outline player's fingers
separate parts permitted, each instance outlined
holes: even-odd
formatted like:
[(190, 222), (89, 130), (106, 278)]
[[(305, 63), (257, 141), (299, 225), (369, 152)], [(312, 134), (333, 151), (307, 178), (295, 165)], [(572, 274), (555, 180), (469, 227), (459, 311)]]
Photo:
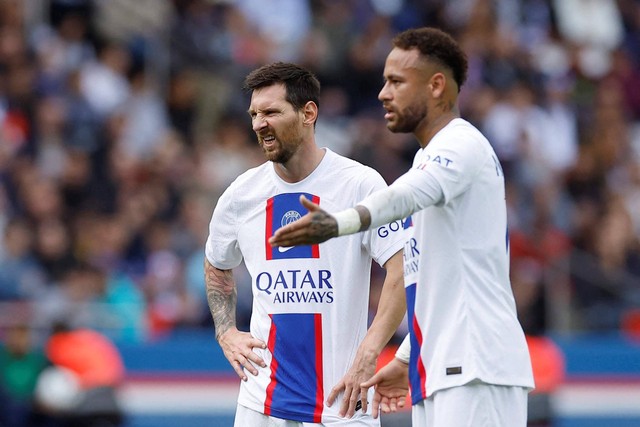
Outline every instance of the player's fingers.
[(345, 381), (345, 388), (343, 398), (340, 405), (339, 414), (341, 417), (345, 417), (349, 409), (350, 400), (351, 398), (352, 387), (350, 387)]
[(379, 405), (375, 405), (372, 401), (372, 417), (375, 419), (377, 419), (379, 415)]
[(277, 230), (274, 234), (269, 240), (270, 246), (293, 246), (297, 245), (301, 241), (300, 237), (304, 236), (305, 232), (304, 230), (298, 230), (293, 227), (298, 222), (302, 220), (299, 220), (284, 227)]
[(236, 360), (234, 360), (231, 364), (231, 365), (236, 373), (242, 381), (247, 381), (247, 378), (244, 372), (242, 365)]
[(394, 397), (393, 397), (389, 399), (389, 407), (391, 412), (396, 412), (397, 410), (397, 399)]
[(382, 398), (380, 402), (380, 408), (382, 412), (383, 413), (388, 414), (386, 413), (390, 413), (390, 407), (389, 409), (388, 399), (384, 398)]
[(337, 397), (345, 388), (345, 384), (343, 380), (340, 380), (331, 390), (328, 396), (327, 401), (328, 406), (332, 406), (334, 402)]
[(341, 416), (346, 416), (350, 418), (354, 415), (359, 396), (359, 389), (347, 386), (347, 390), (345, 393), (345, 397), (343, 400), (343, 404), (341, 410)]
[(250, 361), (256, 365), (263, 367), (263, 368), (266, 367), (266, 363), (264, 361), (259, 355), (252, 351), (249, 351), (247, 357)]
[(300, 201), (303, 206), (311, 212), (315, 211), (320, 209), (320, 206), (314, 203), (309, 200), (303, 195), (300, 196)]
[(400, 408), (404, 408), (404, 407), (406, 403), (406, 396), (404, 396), (399, 398), (398, 397), (398, 401), (397, 406)]
[(365, 413), (367, 412), (368, 406), (368, 402), (367, 398), (368, 394), (368, 388), (361, 388), (360, 391), (361, 400), (362, 404), (362, 412)]
[(258, 371), (254, 365), (252, 364), (250, 360), (241, 353), (237, 352), (236, 354), (235, 352), (235, 359), (244, 369), (248, 371), (255, 376), (259, 375), (258, 374)]
[(261, 340), (252, 337), (249, 344), (252, 348), (257, 348), (266, 349), (267, 347), (266, 343), (265, 343)]
[(360, 386), (361, 389), (367, 389), (371, 387), (376, 385), (380, 380), (380, 376), (379, 372), (378, 372), (366, 381), (361, 383)]
[(372, 408), (372, 415), (374, 419), (378, 417), (379, 413), (380, 403), (380, 398), (381, 398), (380, 394), (376, 392), (377, 393), (374, 393), (373, 401), (371, 402)]

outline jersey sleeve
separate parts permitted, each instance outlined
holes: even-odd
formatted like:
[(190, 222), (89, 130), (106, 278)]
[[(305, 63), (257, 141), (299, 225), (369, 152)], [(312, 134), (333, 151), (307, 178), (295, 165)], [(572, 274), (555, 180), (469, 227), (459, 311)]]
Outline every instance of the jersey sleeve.
[(444, 199), (441, 203), (445, 204), (467, 190), (476, 177), (487, 158), (487, 154), (481, 141), (472, 134), (462, 129), (456, 129), (446, 135), (446, 139), (437, 140), (428, 146), (421, 162), (416, 165), (414, 170), (426, 172), (438, 182)]
[(219, 199), (214, 210), (209, 226), (209, 234), (205, 246), (205, 255), (208, 261), (215, 267), (224, 270), (232, 269), (238, 266), (242, 260), (242, 256), (237, 239), (237, 212), (235, 212), (233, 201), (233, 186), (230, 186)]
[(400, 177), (389, 187), (367, 197), (357, 204), (369, 209), (371, 217), (371, 227), (377, 227), (403, 218), (404, 223), (410, 222), (410, 214), (440, 202), (443, 198), (442, 190), (437, 180), (426, 172), (411, 168), (407, 173)]
[(371, 215), (372, 228), (393, 220), (406, 217), (431, 205), (444, 205), (465, 191), (476, 178), (484, 163), (490, 159), (482, 141), (476, 136), (464, 129), (451, 129), (437, 140), (433, 140), (414, 162), (413, 168), (397, 179), (389, 188), (367, 197), (358, 204), (367, 208)]
[[(406, 220), (396, 220), (389, 223), (370, 229), (363, 233), (363, 238), (362, 242), (365, 247), (375, 262), (382, 266), (397, 252), (403, 248), (404, 244), (408, 237), (408, 232), (405, 225), (407, 224)], [(365, 190), (360, 197), (366, 197), (380, 190), (387, 188), (387, 185), (382, 177), (377, 172), (373, 172), (363, 186)]]

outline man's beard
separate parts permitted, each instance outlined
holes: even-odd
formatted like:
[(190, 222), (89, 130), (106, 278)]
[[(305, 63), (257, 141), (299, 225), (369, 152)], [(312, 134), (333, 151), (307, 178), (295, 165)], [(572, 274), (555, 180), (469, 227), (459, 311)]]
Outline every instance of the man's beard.
[(292, 158), (296, 151), (299, 145), (294, 147), (290, 144), (284, 144), (279, 142), (275, 150), (265, 150), (263, 147), (263, 151), (267, 159), (268, 160), (275, 163), (284, 164), (288, 162)]
[(426, 118), (428, 110), (426, 105), (424, 102), (423, 104), (411, 106), (406, 108), (402, 112), (402, 114), (396, 113), (396, 122), (387, 122), (387, 128), (394, 133), (413, 133), (422, 121)]
[(285, 148), (281, 148), (274, 151), (269, 152), (265, 151), (265, 154), (268, 160), (276, 163), (285, 164), (290, 160), (294, 153), (293, 151)]

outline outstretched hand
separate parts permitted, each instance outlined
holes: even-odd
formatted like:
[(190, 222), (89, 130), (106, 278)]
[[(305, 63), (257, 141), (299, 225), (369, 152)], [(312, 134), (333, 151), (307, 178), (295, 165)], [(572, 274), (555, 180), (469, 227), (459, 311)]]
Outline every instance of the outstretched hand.
[(406, 402), (406, 398), (408, 391), (408, 365), (396, 358), (394, 358), (367, 381), (361, 384), (361, 389), (367, 389), (372, 386), (375, 386), (375, 391), (372, 403), (372, 414), (373, 418), (377, 418), (381, 410), (383, 414), (396, 412), (398, 408), (403, 408)]
[(338, 235), (338, 225), (336, 219), (325, 211), (318, 205), (308, 200), (305, 196), (300, 196), (300, 202), (309, 212), (300, 219), (288, 225), (277, 230), (269, 240), (270, 246), (291, 246), (315, 244), (324, 242), (329, 239)]

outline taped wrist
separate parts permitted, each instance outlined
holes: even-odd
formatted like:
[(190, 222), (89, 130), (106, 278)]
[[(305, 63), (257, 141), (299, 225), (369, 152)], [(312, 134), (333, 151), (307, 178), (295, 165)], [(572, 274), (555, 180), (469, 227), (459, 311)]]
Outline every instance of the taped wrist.
[(411, 347), (410, 338), (410, 334), (407, 334), (403, 341), (397, 350), (394, 357), (405, 363), (409, 365), (410, 359)]
[(338, 212), (333, 215), (337, 222), (338, 228), (338, 236), (353, 234), (360, 231), (361, 225), (360, 216), (357, 210), (353, 208), (351, 208)]

